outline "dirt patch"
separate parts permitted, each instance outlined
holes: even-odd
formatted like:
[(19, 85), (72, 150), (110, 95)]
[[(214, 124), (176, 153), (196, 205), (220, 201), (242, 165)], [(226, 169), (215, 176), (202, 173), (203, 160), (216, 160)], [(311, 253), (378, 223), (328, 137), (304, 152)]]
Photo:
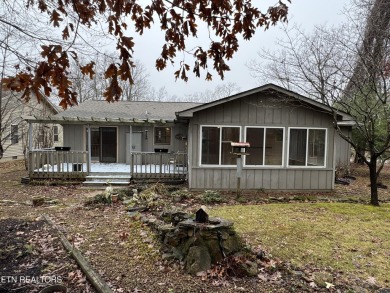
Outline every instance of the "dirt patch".
[(54, 232), (47, 228), (47, 224), (42, 220), (31, 221), (20, 219), (9, 218), (0, 220), (0, 238), (2, 241), (0, 251), (0, 263), (2, 263), (0, 274), (0, 292), (38, 292), (44, 288), (51, 285), (60, 284), (66, 286), (70, 292), (94, 292), (94, 291), (79, 270), (74, 260), (70, 258), (63, 248), (57, 237), (53, 236)]

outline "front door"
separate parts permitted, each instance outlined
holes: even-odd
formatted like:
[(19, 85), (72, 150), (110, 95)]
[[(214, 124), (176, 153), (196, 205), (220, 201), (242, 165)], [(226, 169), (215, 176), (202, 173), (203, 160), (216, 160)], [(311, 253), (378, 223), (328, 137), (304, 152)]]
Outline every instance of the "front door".
[(100, 152), (100, 162), (107, 163), (115, 163), (117, 160), (117, 128), (115, 127), (101, 127), (100, 130), (100, 143), (101, 141), (100, 147), (101, 151)]
[[(131, 146), (130, 143), (130, 134), (128, 133), (126, 133), (126, 163), (129, 164), (130, 162), (130, 149), (132, 153), (133, 152), (141, 152), (142, 150), (142, 133), (140, 132), (134, 132), (133, 134), (132, 132), (132, 137)], [(133, 162), (136, 164), (137, 164), (137, 162)]]

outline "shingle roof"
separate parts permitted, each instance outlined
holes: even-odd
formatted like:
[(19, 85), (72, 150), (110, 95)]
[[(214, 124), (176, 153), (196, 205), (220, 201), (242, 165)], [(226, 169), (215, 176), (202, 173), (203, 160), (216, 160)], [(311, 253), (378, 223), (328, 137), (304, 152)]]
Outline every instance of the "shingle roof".
[(174, 102), (139, 101), (122, 101), (111, 103), (104, 101), (89, 100), (82, 103), (56, 115), (52, 118), (77, 118), (75, 117), (89, 119), (92, 117), (100, 119), (109, 118), (113, 119), (117, 118), (128, 119), (143, 119), (172, 121), (176, 119), (175, 113), (187, 109), (201, 105), (200, 103)]

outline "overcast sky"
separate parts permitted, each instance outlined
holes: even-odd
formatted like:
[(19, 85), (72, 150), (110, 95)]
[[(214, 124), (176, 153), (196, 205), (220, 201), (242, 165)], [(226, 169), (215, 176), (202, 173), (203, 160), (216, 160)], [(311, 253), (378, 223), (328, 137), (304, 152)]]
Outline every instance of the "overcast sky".
[[(211, 90), (224, 82), (234, 82), (239, 86), (241, 91), (247, 90), (260, 85), (257, 80), (251, 76), (246, 64), (257, 57), (257, 52), (263, 47), (271, 49), (274, 47), (274, 43), (277, 37), (282, 35), (281, 29), (277, 27), (271, 27), (267, 32), (260, 29), (250, 41), (241, 41), (239, 50), (230, 62), (228, 63), (232, 71), (225, 73), (225, 80), (221, 81), (220, 77), (213, 71), (213, 81), (205, 81), (204, 77), (196, 78), (191, 72), (188, 83), (181, 80), (175, 81), (173, 73), (175, 68), (169, 65), (164, 71), (158, 72), (154, 66), (161, 50), (161, 47), (164, 43), (164, 35), (160, 31), (159, 27), (156, 24), (151, 30), (146, 32), (143, 36), (135, 37), (136, 44), (134, 57), (142, 62), (145, 66), (149, 74), (151, 83), (154, 88), (158, 89), (165, 86), (170, 96), (177, 95), (178, 97), (197, 92), (201, 92), (207, 89)], [(314, 25), (331, 25), (341, 23), (345, 18), (342, 11), (349, 0), (292, 0), (289, 12), (289, 25), (297, 24), (306, 30), (310, 30)], [(190, 44), (194, 46), (198, 44), (205, 46), (208, 40), (207, 35), (200, 32), (197, 40), (193, 40)], [(262, 2), (265, 8), (277, 1), (266, 0), (254, 0), (254, 2)], [(193, 59), (188, 59), (188, 63), (193, 66)]]

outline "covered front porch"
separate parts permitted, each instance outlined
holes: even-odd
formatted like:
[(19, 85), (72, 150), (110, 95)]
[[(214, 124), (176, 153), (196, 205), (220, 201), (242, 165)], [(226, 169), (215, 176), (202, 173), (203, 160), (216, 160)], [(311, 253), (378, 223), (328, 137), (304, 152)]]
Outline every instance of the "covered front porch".
[(64, 146), (45, 149), (33, 149), (29, 142), (28, 161), (29, 179), (84, 179), (90, 176), (104, 176), (110, 179), (110, 174), (116, 175), (121, 174), (128, 177), (132, 180), (144, 179), (153, 180), (163, 180), (167, 179), (182, 180), (186, 178), (188, 167), (187, 159), (186, 124), (175, 121), (155, 120), (124, 119), (78, 118), (28, 117), (24, 119), (29, 122), (29, 136), (31, 136), (33, 123), (58, 124), (63, 125), (64, 139)]

